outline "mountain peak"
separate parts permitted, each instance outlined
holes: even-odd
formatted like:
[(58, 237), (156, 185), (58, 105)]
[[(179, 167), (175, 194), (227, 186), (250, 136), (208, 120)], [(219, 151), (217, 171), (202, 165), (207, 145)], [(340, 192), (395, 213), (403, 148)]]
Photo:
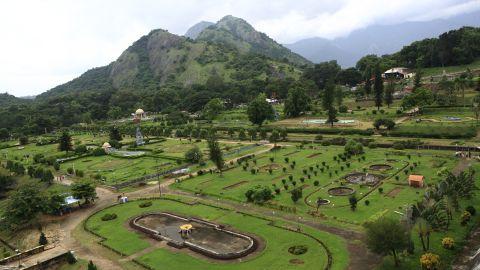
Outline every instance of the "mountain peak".
[(198, 23), (197, 23), (189, 28), (185, 34), (184, 35), (184, 36), (192, 39), (196, 39), (201, 32), (208, 27), (213, 25), (216, 23), (206, 21), (202, 21)]
[(235, 48), (244, 53), (250, 53), (261, 54), (277, 60), (287, 60), (298, 65), (310, 64), (310, 62), (304, 58), (292, 52), (288, 49), (279, 44), (265, 34), (255, 30), (255, 28), (243, 19), (235, 17), (231, 15), (227, 15), (222, 18), (214, 25), (204, 29), (198, 36), (197, 39), (200, 40), (223, 44)]

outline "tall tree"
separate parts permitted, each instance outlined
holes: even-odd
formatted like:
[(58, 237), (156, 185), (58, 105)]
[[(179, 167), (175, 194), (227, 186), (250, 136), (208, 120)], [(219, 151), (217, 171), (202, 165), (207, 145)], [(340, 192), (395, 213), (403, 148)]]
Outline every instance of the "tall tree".
[(287, 117), (296, 117), (310, 109), (310, 98), (306, 93), (305, 89), (301, 87), (298, 86), (289, 90), (287, 98), (285, 102), (284, 108), (284, 112)]
[(478, 94), (473, 98), (472, 105), (472, 111), (473, 111), (477, 122), (479, 121), (480, 115), (480, 94)]
[(414, 81), (413, 90), (414, 91), (419, 88), (421, 87), (422, 72), (423, 72), (421, 68), (419, 66), (416, 70), (414, 77)]
[(208, 145), (210, 156), (210, 160), (215, 164), (221, 175), (223, 175), (222, 170), (224, 166), (224, 162), (223, 155), (220, 145), (214, 133), (211, 133), (208, 139)]
[(396, 220), (388, 218), (380, 218), (373, 222), (365, 223), (366, 233), (366, 242), (369, 249), (378, 254), (384, 255), (389, 254), (393, 256), (396, 267), (399, 265), (398, 253), (407, 248), (410, 241), (410, 234), (403, 224)]
[(393, 81), (394, 80), (390, 80), (387, 86), (385, 93), (385, 102), (389, 108), (392, 103), (393, 103), (393, 96), (395, 85)]
[(322, 104), (323, 109), (327, 111), (327, 123), (330, 123), (332, 127), (334, 125), (333, 124), (336, 120), (336, 114), (337, 112), (334, 106), (335, 92), (335, 86), (333, 82), (334, 81), (329, 81), (326, 86), (323, 93)]
[(67, 131), (64, 131), (61, 136), (59, 140), (59, 149), (60, 151), (64, 151), (68, 153), (68, 151), (72, 151), (73, 150), (72, 139), (70, 135)]
[(118, 141), (118, 142), (122, 140), (122, 135), (121, 135), (119, 130), (116, 126), (112, 126), (109, 131), (109, 137), (111, 141)]
[(213, 98), (204, 106), (203, 111), (203, 115), (207, 120), (211, 121), (219, 114), (224, 110), (225, 110), (224, 101), (218, 98)]
[(333, 61), (323, 62), (315, 65), (306, 69), (303, 76), (307, 79), (313, 80), (319, 89), (324, 89), (328, 81), (333, 80), (337, 77), (337, 75), (341, 70), (341, 68), (335, 60), (331, 60)]
[(3, 215), (4, 221), (8, 228), (12, 230), (16, 230), (22, 226), (30, 224), (37, 216), (42, 210), (45, 198), (42, 195), (38, 186), (31, 184), (26, 185), (22, 186), (11, 195), (6, 206), (5, 211)]
[(270, 104), (266, 101), (266, 97), (264, 94), (260, 94), (251, 102), (250, 102), (247, 108), (247, 114), (249, 119), (252, 123), (256, 125), (261, 126), (264, 121), (268, 119), (273, 119), (274, 115), (274, 110), (271, 104)]
[(335, 102), (337, 106), (341, 106), (343, 102), (344, 95), (342, 87), (338, 86), (336, 86), (335, 89)]
[(9, 131), (5, 128), (0, 128), (0, 140), (5, 140), (9, 138), (10, 136)]
[(367, 67), (365, 71), (364, 77), (365, 81), (364, 90), (365, 94), (367, 97), (370, 96), (372, 88), (371, 79), (372, 76), (371, 71), (371, 67)]
[(95, 199), (97, 194), (96, 193), (95, 187), (93, 183), (88, 181), (85, 181), (81, 182), (75, 182), (71, 187), (72, 192), (72, 196), (77, 199), (84, 199), (86, 204)]
[(272, 143), (274, 143), (274, 147), (276, 147), (276, 143), (279, 141), (280, 137), (280, 135), (277, 129), (274, 129), (271, 133), (269, 140)]
[(379, 110), (382, 105), (383, 95), (383, 80), (381, 76), (381, 72), (379, 64), (377, 64), (375, 68), (374, 88), (375, 100), (375, 105)]

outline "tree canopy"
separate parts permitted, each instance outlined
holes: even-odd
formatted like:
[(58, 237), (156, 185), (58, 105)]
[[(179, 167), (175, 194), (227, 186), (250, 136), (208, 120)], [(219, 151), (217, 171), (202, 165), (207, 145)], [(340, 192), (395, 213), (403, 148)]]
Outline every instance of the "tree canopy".
[(266, 96), (263, 94), (259, 94), (255, 99), (248, 104), (247, 113), (249, 119), (253, 124), (261, 126), (265, 120), (269, 119), (273, 119), (274, 115), (274, 111), (272, 105), (270, 104), (266, 101)]

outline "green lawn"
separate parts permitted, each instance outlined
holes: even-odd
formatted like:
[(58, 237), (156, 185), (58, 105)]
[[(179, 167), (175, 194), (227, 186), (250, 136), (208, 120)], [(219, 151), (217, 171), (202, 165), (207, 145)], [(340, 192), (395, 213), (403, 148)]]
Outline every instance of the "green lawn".
[[(155, 269), (299, 269), (323, 269), (327, 262), (326, 252), (320, 244), (313, 239), (307, 236), (269, 225), (269, 221), (245, 215), (229, 210), (220, 209), (200, 204), (192, 205), (186, 205), (182, 203), (166, 200), (153, 200), (153, 205), (148, 208), (138, 208), (139, 202), (131, 202), (106, 209), (90, 217), (86, 222), (86, 227), (106, 238), (104, 244), (127, 255), (132, 255), (147, 248), (152, 245), (146, 240), (144, 235), (129, 229), (127, 223), (128, 219), (145, 212), (162, 211), (172, 212), (185, 216), (193, 216), (217, 223), (226, 225), (243, 232), (255, 235), (265, 241), (266, 247), (260, 253), (241, 262), (229, 263), (216, 263), (197, 257), (193, 257), (183, 252), (169, 249), (159, 248), (141, 255), (137, 260)], [(334, 260), (333, 269), (344, 269), (348, 262), (348, 253), (345, 248), (343, 240), (332, 235), (306, 228), (306, 232), (325, 243), (334, 253)], [(302, 255), (293, 255), (288, 252), (288, 247), (299, 244), (308, 246), (308, 252)], [(118, 215), (117, 219), (110, 221), (103, 221), (99, 219), (106, 213), (114, 213)], [(290, 259), (300, 259), (304, 263), (299, 265), (290, 263)], [(286, 225), (279, 222), (277, 225)]]
[[(275, 152), (267, 153), (256, 157), (256, 165), (250, 159), (247, 169), (243, 169), (245, 163), (223, 173), (222, 177), (216, 174), (207, 174), (176, 183), (171, 187), (184, 190), (242, 202), (246, 201), (245, 192), (258, 185), (271, 187), (271, 189), (280, 188), (281, 190), (270, 203), (292, 207), (304, 214), (316, 208), (307, 205), (304, 200), (313, 206), (318, 198), (329, 199), (331, 203), (320, 208), (320, 212), (328, 218), (355, 224), (360, 224), (372, 218), (387, 214), (397, 215), (394, 211), (403, 211), (405, 206), (422, 197), (424, 191), (407, 186), (407, 178), (409, 174), (423, 174), (431, 185), (438, 181), (437, 171), (444, 168), (452, 169), (456, 162), (451, 152), (433, 152), (423, 151), (419, 154), (414, 151), (396, 151), (381, 149), (365, 149), (366, 153), (361, 156), (352, 158), (346, 162), (334, 162), (334, 157), (343, 152), (343, 147), (337, 146), (323, 146), (316, 144), (314, 149), (300, 149), (293, 147), (287, 147)], [(363, 172), (364, 168), (369, 173), (382, 174), (385, 178), (382, 185), (383, 193), (368, 186), (345, 183), (343, 177), (352, 172)], [(333, 196), (328, 194), (328, 189), (342, 185), (355, 189), (357, 198), (361, 199), (357, 212), (352, 212), (348, 206), (348, 196)], [(291, 200), (290, 191), (295, 187), (303, 186), (303, 198), (295, 203)], [(374, 164), (388, 164), (392, 166), (391, 170), (380, 172), (373, 171), (368, 168)], [(253, 174), (249, 171), (253, 168), (260, 169), (259, 173)], [(369, 206), (363, 205), (365, 200), (371, 201)], [(294, 160), (296, 164), (294, 170), (290, 167)], [(285, 179), (288, 190), (285, 189), (282, 179)], [(267, 171), (272, 164), (272, 175)], [(285, 157), (289, 157), (289, 164), (285, 162)], [(318, 186), (314, 185), (315, 180), (319, 182)], [(329, 168), (322, 166), (323, 161)], [(273, 164), (269, 158), (274, 158)], [(412, 163), (418, 163), (415, 168)], [(303, 184), (300, 177), (304, 177)], [(288, 178), (293, 175), (292, 181)], [(394, 175), (398, 175), (397, 181)], [(303, 170), (307, 170), (306, 175)]]
[(444, 70), (448, 73), (452, 73), (457, 72), (466, 71), (467, 68), (471, 69), (471, 70), (480, 68), (480, 60), (476, 60), (470, 64), (464, 65), (452, 66), (442, 67), (438, 67), (428, 68), (422, 69), (423, 77), (426, 78), (430, 76), (438, 75), (442, 75)]

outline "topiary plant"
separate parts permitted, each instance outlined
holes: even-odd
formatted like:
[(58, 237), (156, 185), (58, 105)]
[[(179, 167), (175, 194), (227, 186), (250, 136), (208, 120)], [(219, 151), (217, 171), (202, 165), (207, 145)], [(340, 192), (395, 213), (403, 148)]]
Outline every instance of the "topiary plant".
[(442, 245), (445, 249), (449, 249), (450, 250), (454, 248), (454, 239), (450, 237), (446, 237), (442, 239)]
[(427, 270), (434, 270), (438, 268), (440, 263), (440, 258), (438, 255), (431, 253), (426, 253), (422, 255), (420, 259), (420, 262), (422, 269)]

